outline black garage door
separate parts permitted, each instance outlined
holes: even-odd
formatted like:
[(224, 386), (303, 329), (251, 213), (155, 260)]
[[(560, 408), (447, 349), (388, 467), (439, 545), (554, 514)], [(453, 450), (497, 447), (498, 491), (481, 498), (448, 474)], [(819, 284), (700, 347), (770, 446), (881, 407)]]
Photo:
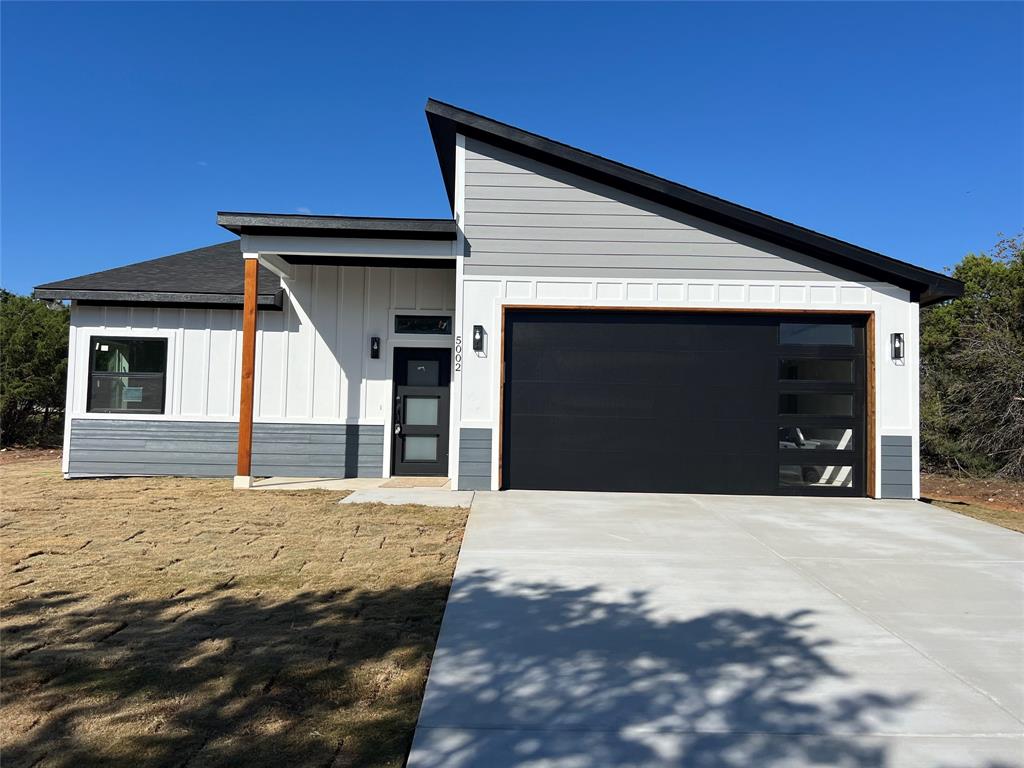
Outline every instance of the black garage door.
[(574, 310), (508, 310), (505, 323), (502, 452), (502, 484), (505, 488), (702, 493), (864, 495), (865, 369), (864, 319), (859, 316), (682, 313)]

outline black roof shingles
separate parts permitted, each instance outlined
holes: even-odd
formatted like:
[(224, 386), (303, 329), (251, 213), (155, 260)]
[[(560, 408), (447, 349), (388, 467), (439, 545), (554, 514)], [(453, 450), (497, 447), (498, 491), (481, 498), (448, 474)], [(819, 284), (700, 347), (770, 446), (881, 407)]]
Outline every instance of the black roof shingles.
[[(204, 306), (230, 308), (242, 307), (244, 284), (244, 269), (239, 239), (221, 243), (65, 280), (48, 283), (35, 287), (34, 294), (39, 299), (69, 299), (97, 303), (118, 303)], [(258, 307), (262, 309), (280, 309), (282, 301), (280, 279), (272, 272), (260, 264), (258, 275)]]

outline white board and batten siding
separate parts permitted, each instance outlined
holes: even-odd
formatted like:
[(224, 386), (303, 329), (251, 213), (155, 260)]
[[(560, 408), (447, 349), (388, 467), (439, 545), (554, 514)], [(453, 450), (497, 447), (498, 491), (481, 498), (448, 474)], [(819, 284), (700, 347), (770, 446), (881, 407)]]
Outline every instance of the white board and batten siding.
[[(397, 343), (421, 343), (422, 338), (406, 339), (393, 333), (395, 313), (454, 312), (456, 275), (453, 270), (367, 267), (298, 266), (284, 283), (284, 310), (257, 313), (254, 471), (264, 475), (272, 466), (259, 460), (261, 436), (269, 443), (282, 439), (287, 448), (296, 435), (313, 435), (305, 441), (347, 444), (352, 453), (354, 426), (362, 440), (359, 457), (342, 457), (343, 446), (319, 468), (337, 473), (337, 467), (361, 462), (361, 473), (387, 474), (381, 437), (390, 417), (390, 352)], [(125, 445), (141, 446), (149, 469), (164, 462), (156, 460), (162, 433), (171, 434), (185, 447), (191, 424), (202, 444), (219, 443), (209, 457), (213, 475), (233, 474), (236, 435), (231, 431), (238, 418), (242, 336), (240, 310), (95, 306), (75, 304), (72, 313), (67, 428), (65, 438), (65, 472), (73, 474), (122, 474), (126, 472), (103, 472), (102, 447), (76, 439), (95, 441), (103, 436), (96, 433), (112, 421)], [(169, 340), (164, 415), (87, 414), (89, 339), (94, 336), (162, 337)], [(370, 359), (369, 337), (381, 337), (381, 358)], [(314, 458), (290, 466), (282, 457), (278, 469), (299, 471)], [(90, 456), (82, 471), (75, 473), (76, 456)], [(317, 430), (287, 429), (288, 425), (319, 425)], [(321, 449), (314, 447), (305, 451), (312, 457)], [(93, 453), (82, 453), (80, 446), (88, 445)]]
[[(502, 305), (542, 305), (639, 307), (852, 310), (873, 310), (876, 320), (876, 488), (871, 492), (894, 497), (918, 497), (918, 306), (904, 289), (871, 280), (812, 258), (663, 207), (476, 140), (460, 140), (464, 174), (456, 177), (456, 213), (463, 227), (465, 242), (457, 333), (468, 339), (475, 324), (488, 330), (485, 352), (467, 354), (455, 408), (460, 429), (472, 430), (474, 450), (480, 446), (481, 430), (491, 430), (490, 487), (497, 488), (499, 455), (500, 335)], [(901, 331), (908, 341), (905, 360), (896, 363), (889, 354), (889, 335)]]

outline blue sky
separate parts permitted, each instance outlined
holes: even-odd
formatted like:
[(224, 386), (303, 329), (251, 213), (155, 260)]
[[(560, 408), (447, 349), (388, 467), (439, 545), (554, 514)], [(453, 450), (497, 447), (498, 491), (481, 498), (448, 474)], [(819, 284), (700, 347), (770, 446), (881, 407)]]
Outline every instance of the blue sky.
[(336, 4), (164, 3), (58, 4), (4, 2), (2, 12), (2, 286), (24, 293), (34, 285), (229, 239), (214, 223), (217, 209), (403, 216), (450, 215), (422, 108), (431, 95), (904, 260), (939, 270), (1024, 224), (1024, 4), (950, 3), (772, 4)]

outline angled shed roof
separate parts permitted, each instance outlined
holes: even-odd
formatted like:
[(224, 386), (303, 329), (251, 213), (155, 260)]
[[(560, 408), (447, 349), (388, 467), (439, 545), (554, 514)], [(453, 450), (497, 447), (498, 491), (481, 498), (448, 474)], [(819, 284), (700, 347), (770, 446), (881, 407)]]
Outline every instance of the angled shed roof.
[[(113, 304), (117, 303), (205, 306), (219, 308), (241, 308), (243, 301), (243, 264), (239, 239), (69, 279), (36, 286), (34, 296), (43, 299), (70, 299), (86, 302)], [(279, 278), (261, 264), (258, 275), (258, 307), (262, 309), (280, 309), (283, 304)]]
[(651, 201), (817, 258), (862, 274), (909, 290), (914, 299), (923, 305), (962, 295), (964, 285), (955, 279), (834, 238), (623, 164), (445, 103), (429, 99), (425, 109), (450, 203), (454, 209), (456, 135), (460, 133)]

